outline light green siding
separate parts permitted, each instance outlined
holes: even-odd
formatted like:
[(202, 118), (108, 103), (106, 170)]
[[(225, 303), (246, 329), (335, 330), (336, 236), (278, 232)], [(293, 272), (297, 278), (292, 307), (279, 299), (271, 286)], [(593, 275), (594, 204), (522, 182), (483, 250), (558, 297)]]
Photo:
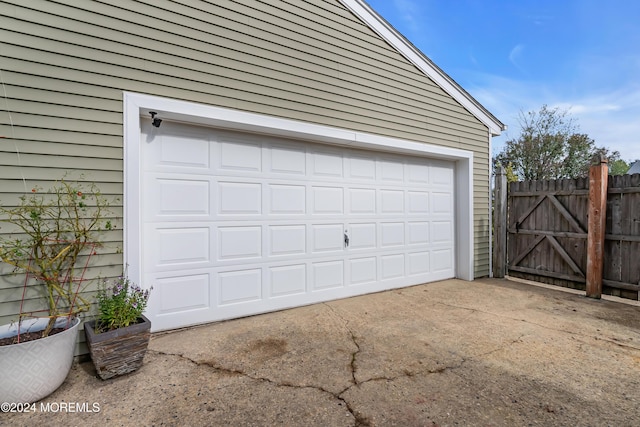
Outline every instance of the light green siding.
[[(219, 0), (215, 1), (141, 0), (78, 1), (10, 0), (0, 2), (0, 68), (2, 84), (0, 117), (0, 196), (3, 203), (16, 201), (18, 194), (37, 185), (43, 187), (67, 173), (84, 174), (110, 196), (122, 197), (123, 163), (122, 93), (128, 91), (206, 104), (474, 151), (475, 277), (488, 275), (489, 243), (488, 177), (489, 169), (488, 128), (477, 119), (336, 0)], [(92, 274), (117, 274), (120, 267), (122, 230), (109, 234), (109, 244)], [(0, 287), (0, 323), (16, 313), (19, 293), (9, 285)]]

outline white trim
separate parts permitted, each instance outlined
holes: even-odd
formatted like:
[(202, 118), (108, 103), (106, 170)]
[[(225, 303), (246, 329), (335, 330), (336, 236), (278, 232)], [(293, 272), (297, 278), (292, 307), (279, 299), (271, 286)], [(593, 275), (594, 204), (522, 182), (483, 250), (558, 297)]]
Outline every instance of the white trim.
[(496, 118), (450, 77), (404, 37), (362, 0), (340, 0), (345, 6), (419, 69), (424, 73), (479, 120), (486, 125), (494, 136), (500, 135), (501, 131), (506, 130), (506, 126)]
[(290, 137), (314, 142), (448, 160), (456, 162), (455, 180), (456, 202), (456, 277), (466, 280), (473, 280), (474, 263), (473, 240), (473, 152), (387, 137), (360, 132), (217, 107), (135, 93), (125, 92), (123, 96), (124, 112), (124, 253), (129, 275), (137, 283), (141, 283), (142, 273), (139, 268), (142, 264), (140, 242), (141, 238), (140, 215), (141, 162), (140, 151), (142, 145), (140, 119), (142, 115), (148, 115), (150, 110), (157, 112), (159, 118), (228, 129), (278, 136)]
[(455, 242), (456, 256), (456, 277), (466, 280), (473, 280), (474, 276), (474, 236), (473, 213), (473, 154), (469, 153), (469, 157), (457, 159), (455, 172), (456, 224), (455, 230), (456, 234)]
[(139, 102), (135, 95), (124, 92), (123, 96), (124, 160), (123, 176), (124, 180), (123, 191), (123, 249), (124, 263), (128, 275), (134, 282), (144, 286), (142, 282), (142, 272), (138, 269), (142, 266), (141, 250), (140, 246), (141, 242), (142, 230), (140, 226), (140, 211), (141, 166), (141, 157), (140, 153), (141, 143), (140, 111)]
[(489, 222), (488, 226), (489, 230), (489, 277), (493, 279), (493, 194), (492, 183), (494, 180), (493, 166), (492, 155), (492, 137), (491, 132), (488, 133), (489, 149), (490, 158), (489, 169), (488, 195), (489, 201)]

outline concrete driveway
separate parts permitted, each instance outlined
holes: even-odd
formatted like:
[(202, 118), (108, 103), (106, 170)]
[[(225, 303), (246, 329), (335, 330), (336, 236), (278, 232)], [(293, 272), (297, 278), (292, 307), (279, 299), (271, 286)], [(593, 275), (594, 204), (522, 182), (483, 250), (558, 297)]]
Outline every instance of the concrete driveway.
[[(450, 280), (198, 327), (153, 336), (144, 366), (136, 373), (107, 381), (96, 379), (91, 363), (76, 364), (63, 387), (37, 405), (34, 413), (0, 414), (0, 425), (87, 426), (100, 425), (173, 426), (457, 426), (571, 426), (640, 426), (640, 307), (611, 301), (593, 300), (569, 293), (503, 280), (485, 279), (472, 282)], [(71, 402), (73, 409), (83, 411), (71, 413), (61, 402)]]

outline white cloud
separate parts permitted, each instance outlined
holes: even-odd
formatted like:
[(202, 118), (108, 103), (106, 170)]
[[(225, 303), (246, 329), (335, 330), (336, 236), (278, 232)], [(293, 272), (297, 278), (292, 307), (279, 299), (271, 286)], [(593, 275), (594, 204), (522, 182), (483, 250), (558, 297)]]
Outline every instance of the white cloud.
[(576, 118), (581, 132), (585, 133), (595, 140), (597, 145), (606, 147), (620, 152), (623, 159), (630, 160), (640, 159), (640, 108), (640, 87), (630, 86), (613, 92), (582, 97), (564, 102), (569, 108), (570, 114)]
[[(398, 14), (405, 23), (412, 34), (413, 35), (419, 35), (424, 30), (416, 19), (421, 15), (421, 3), (416, 1), (408, 0), (394, 0), (393, 3), (395, 8), (398, 12)], [(402, 30), (406, 32), (406, 29)], [(406, 33), (405, 36), (409, 36)]]
[(532, 23), (536, 26), (544, 26), (548, 25), (551, 21), (553, 21), (555, 17), (552, 15), (530, 15), (526, 18)]
[[(402, 33), (438, 64), (437, 54), (466, 55), (466, 62), (472, 66), (467, 69), (455, 68), (455, 79), (484, 106), (508, 126), (508, 130), (494, 140), (494, 154), (501, 149), (505, 140), (518, 137), (520, 131), (519, 112), (539, 111), (542, 104), (567, 109), (582, 132), (594, 139), (598, 145), (619, 151), (624, 160), (640, 159), (640, 83), (637, 78), (640, 73), (640, 57), (637, 53), (635, 38), (617, 39), (612, 46), (603, 38), (602, 45), (580, 44), (572, 47), (544, 46), (547, 56), (552, 62), (534, 61), (531, 55), (540, 53), (535, 39), (522, 39), (527, 36), (516, 36), (496, 49), (477, 57), (471, 48), (467, 51), (459, 49), (455, 51), (439, 50), (438, 46), (447, 45), (442, 39), (445, 29), (437, 27), (443, 22), (439, 17), (442, 11), (429, 0), (393, 0), (380, 3), (392, 8), (399, 20), (395, 21)], [(556, 25), (561, 19), (539, 8), (535, 14), (525, 13), (520, 17), (531, 25), (545, 27)], [(481, 74), (479, 64), (495, 65), (494, 74)], [(471, 46), (482, 39), (473, 35)], [(558, 56), (552, 55), (557, 47), (562, 53)]]
[(586, 104), (572, 104), (562, 103), (553, 105), (550, 107), (557, 107), (562, 110), (567, 110), (573, 115), (583, 115), (599, 113), (604, 113), (612, 111), (618, 111), (622, 108), (620, 105), (612, 104), (600, 104), (600, 103), (588, 105)]
[(520, 69), (519, 60), (522, 55), (525, 46), (522, 44), (518, 44), (512, 48), (510, 52), (508, 57), (510, 62), (519, 69)]
[(493, 155), (501, 150), (506, 140), (518, 137), (520, 128), (518, 118), (519, 112), (538, 111), (543, 104), (569, 110), (569, 114), (575, 119), (580, 131), (587, 134), (596, 141), (597, 145), (620, 151), (622, 159), (629, 160), (640, 159), (640, 85), (633, 83), (608, 93), (585, 94), (581, 96), (562, 95), (562, 91), (542, 83), (529, 81), (520, 81), (492, 75), (480, 75), (476, 73), (473, 78), (475, 86), (468, 85), (467, 90), (484, 106), (508, 126), (508, 130), (499, 137), (494, 138)]
[(396, 17), (394, 26), (409, 40), (431, 59), (435, 60), (435, 53), (442, 44), (438, 41), (441, 35), (434, 31), (440, 23), (433, 22), (433, 16), (437, 16), (437, 13), (431, 13), (432, 6), (430, 1), (424, 0), (394, 0), (390, 3), (395, 11), (389, 17), (394, 16)]

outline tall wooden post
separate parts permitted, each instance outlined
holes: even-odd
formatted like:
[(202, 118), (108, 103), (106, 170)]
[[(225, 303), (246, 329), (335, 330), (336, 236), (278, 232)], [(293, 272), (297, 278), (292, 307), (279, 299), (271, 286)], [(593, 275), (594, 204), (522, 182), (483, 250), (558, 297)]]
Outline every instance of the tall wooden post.
[(589, 197), (588, 230), (587, 265), (586, 278), (586, 296), (593, 298), (601, 298), (602, 290), (603, 268), (604, 267), (603, 258), (605, 239), (606, 214), (608, 176), (608, 169), (607, 160), (601, 155), (594, 157), (589, 173)]
[(494, 244), (493, 245), (493, 276), (497, 278), (504, 278), (506, 274), (507, 234), (507, 177), (501, 165), (496, 166), (493, 221)]

